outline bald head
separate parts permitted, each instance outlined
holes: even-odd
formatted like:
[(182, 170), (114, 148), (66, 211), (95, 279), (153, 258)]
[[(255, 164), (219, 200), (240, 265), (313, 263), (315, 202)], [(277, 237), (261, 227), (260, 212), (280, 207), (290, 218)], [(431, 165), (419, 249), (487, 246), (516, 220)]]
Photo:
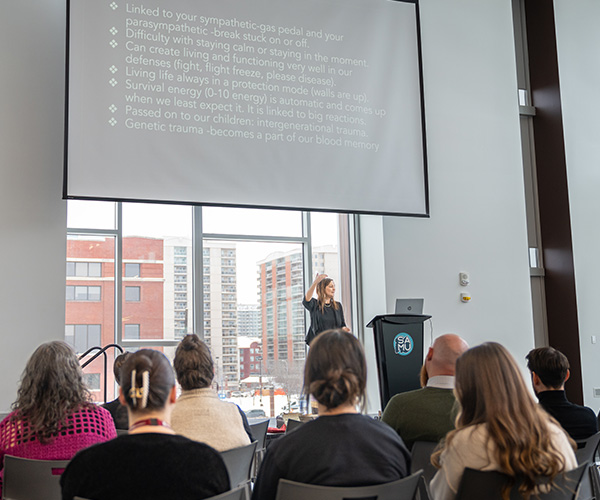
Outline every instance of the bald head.
[(428, 375), (430, 377), (441, 375), (449, 375), (454, 376), (456, 361), (469, 347), (465, 340), (454, 334), (447, 334), (439, 337), (435, 340), (433, 345), (429, 351), (425, 363)]

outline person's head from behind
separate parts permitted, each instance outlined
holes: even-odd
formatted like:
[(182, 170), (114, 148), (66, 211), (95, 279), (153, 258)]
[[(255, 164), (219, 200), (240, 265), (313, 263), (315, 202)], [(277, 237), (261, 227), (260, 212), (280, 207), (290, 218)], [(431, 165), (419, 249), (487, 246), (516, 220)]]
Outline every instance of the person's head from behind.
[(570, 375), (570, 367), (567, 357), (559, 351), (551, 347), (542, 347), (531, 350), (526, 356), (528, 369), (531, 371), (534, 390), (537, 393), (549, 390), (562, 390), (566, 381)]
[(306, 360), (304, 376), (304, 393), (312, 396), (318, 402), (320, 413), (344, 407), (354, 407), (358, 404), (363, 408), (365, 403), (366, 371), (366, 364), (364, 351), (358, 339), (351, 334), (340, 329), (326, 331), (318, 335), (312, 343)]
[(30, 435), (34, 435), (42, 442), (46, 442), (52, 439), (63, 425), (67, 416), (78, 408), (91, 402), (91, 395), (84, 382), (83, 375), (76, 353), (68, 344), (62, 341), (53, 341), (40, 345), (30, 357), (23, 372), (15, 403), (13, 407), (17, 412), (18, 417), (27, 420)]
[(175, 379), (171, 365), (165, 355), (161, 352), (149, 349), (141, 349), (127, 357), (121, 369), (121, 378), (120, 401), (127, 407), (130, 414), (144, 414), (163, 411), (175, 400)]
[(197, 335), (193, 334), (184, 336), (177, 348), (174, 360), (174, 366), (178, 381), (184, 391), (209, 387), (212, 383), (214, 376), (214, 367), (212, 358), (208, 347)]
[(129, 352), (124, 352), (115, 358), (113, 366), (113, 371), (115, 379), (118, 385), (121, 385), (120, 375), (121, 373), (121, 369), (126, 360), (131, 353)]
[(454, 334), (446, 334), (437, 338), (429, 349), (421, 370), (421, 386), (425, 386), (429, 378), (436, 376), (453, 376), (455, 372), (456, 361), (469, 347), (465, 340), (459, 336)]
[(496, 446), (497, 459), (503, 471), (511, 476), (522, 476), (524, 480), (520, 491), (530, 493), (535, 490), (536, 481), (539, 476), (547, 476), (552, 479), (564, 468), (565, 459), (552, 442), (549, 423), (553, 421), (534, 401), (527, 389), (519, 368), (511, 355), (501, 344), (489, 342), (467, 350), (456, 362), (455, 393), (460, 406), (456, 422), (456, 431), (449, 433), (445, 442), (450, 443), (455, 433), (466, 427), (479, 424), (485, 424), (490, 439)]

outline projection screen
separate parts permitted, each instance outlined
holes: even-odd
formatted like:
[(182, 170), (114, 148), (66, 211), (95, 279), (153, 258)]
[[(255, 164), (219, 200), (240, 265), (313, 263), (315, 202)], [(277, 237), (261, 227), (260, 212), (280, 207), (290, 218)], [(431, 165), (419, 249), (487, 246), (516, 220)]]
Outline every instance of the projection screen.
[(426, 216), (428, 211), (424, 124), (417, 3), (385, 0), (173, 0), (70, 0), (68, 7), (68, 63), (64, 197), (69, 198), (148, 201)]

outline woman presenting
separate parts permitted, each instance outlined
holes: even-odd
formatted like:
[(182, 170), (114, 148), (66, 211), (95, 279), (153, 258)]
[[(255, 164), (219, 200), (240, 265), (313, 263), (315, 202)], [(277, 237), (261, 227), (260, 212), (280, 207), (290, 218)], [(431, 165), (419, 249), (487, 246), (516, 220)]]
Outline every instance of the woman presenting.
[[(346, 326), (343, 312), (342, 305), (334, 300), (335, 288), (335, 282), (325, 274), (317, 274), (311, 286), (306, 293), (302, 303), (305, 308), (310, 312), (311, 324), (305, 339), (308, 346), (316, 336), (322, 332), (327, 330), (340, 328), (346, 331), (350, 331)], [(312, 298), (316, 289), (317, 299)]]

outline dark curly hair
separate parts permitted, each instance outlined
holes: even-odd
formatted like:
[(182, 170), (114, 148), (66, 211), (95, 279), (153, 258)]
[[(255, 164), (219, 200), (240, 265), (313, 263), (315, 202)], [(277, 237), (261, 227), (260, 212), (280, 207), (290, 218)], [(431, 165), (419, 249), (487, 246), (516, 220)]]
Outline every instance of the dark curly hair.
[(47, 443), (53, 440), (61, 429), (66, 425), (66, 419), (68, 415), (85, 406), (91, 406), (92, 397), (83, 380), (83, 373), (80, 367), (79, 361), (73, 349), (66, 343), (62, 341), (53, 341), (39, 346), (30, 357), (23, 372), (17, 394), (17, 398), (12, 407), (16, 412), (14, 418), (26, 420), (28, 424), (25, 440), (35, 437), (40, 443)]
[(333, 409), (345, 403), (359, 404), (361, 408), (365, 408), (365, 392), (367, 375), (365, 355), (362, 346), (356, 337), (351, 334), (340, 329), (326, 331), (318, 335), (311, 344), (305, 366), (303, 393), (307, 395), (312, 395), (317, 401), (328, 409)]

